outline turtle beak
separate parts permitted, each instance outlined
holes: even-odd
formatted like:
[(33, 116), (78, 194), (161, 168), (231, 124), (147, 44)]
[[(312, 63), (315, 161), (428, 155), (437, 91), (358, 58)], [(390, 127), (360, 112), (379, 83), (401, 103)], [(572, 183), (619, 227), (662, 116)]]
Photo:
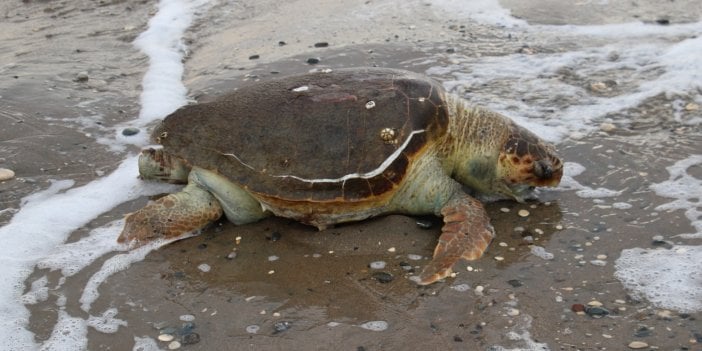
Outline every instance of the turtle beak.
[(536, 186), (554, 187), (559, 184), (563, 173), (563, 166), (561, 160), (553, 155), (552, 157), (544, 158), (534, 162), (533, 167), (532, 174), (537, 178), (533, 185)]

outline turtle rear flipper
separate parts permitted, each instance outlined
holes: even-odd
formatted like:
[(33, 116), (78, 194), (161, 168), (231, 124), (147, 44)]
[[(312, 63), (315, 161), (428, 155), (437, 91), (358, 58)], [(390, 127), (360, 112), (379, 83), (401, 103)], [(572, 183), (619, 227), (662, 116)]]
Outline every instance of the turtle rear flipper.
[(123, 243), (134, 242), (137, 247), (151, 241), (162, 238), (175, 238), (201, 228), (220, 217), (222, 213), (222, 207), (212, 194), (194, 183), (190, 183), (180, 192), (167, 195), (128, 215), (125, 220), (125, 226), (117, 241)]
[(473, 260), (480, 258), (487, 248), (495, 235), (487, 214), (482, 204), (477, 200), (462, 192), (454, 195), (441, 210), (442, 215), (445, 223), (438, 244), (435, 249), (433, 259), (424, 269), (419, 277), (419, 285), (427, 285), (451, 275), (453, 265), (460, 259)]

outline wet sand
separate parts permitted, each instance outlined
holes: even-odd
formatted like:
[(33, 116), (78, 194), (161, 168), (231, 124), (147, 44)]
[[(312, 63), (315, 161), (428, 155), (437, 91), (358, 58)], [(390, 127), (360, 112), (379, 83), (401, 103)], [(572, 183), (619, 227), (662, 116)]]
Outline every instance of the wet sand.
[[(653, 194), (648, 185), (669, 179), (665, 167), (687, 155), (702, 152), (702, 132), (699, 125), (679, 125), (667, 97), (659, 95), (626, 114), (640, 116), (634, 125), (594, 133), (558, 144), (563, 158), (586, 166), (578, 182), (618, 190), (635, 206), (622, 212), (569, 191), (543, 191), (538, 203), (497, 202), (487, 205), (498, 237), (482, 260), (457, 265), (458, 276), (428, 287), (418, 287), (406, 277), (428, 261), (439, 233), (439, 221), (433, 218), (429, 229), (420, 228), (413, 217), (394, 215), (321, 231), (276, 217), (238, 228), (227, 222), (216, 223), (199, 236), (166, 246), (104, 282), (93, 311), (118, 307), (118, 318), (129, 322), (112, 335), (89, 328), (88, 350), (129, 350), (135, 337), (156, 338), (163, 327), (199, 334), (199, 340), (183, 349), (350, 350), (436, 349), (459, 350), (514, 348), (562, 350), (622, 350), (632, 341), (643, 341), (661, 350), (694, 350), (702, 344), (702, 314), (667, 311), (630, 295), (614, 276), (614, 261), (625, 247), (652, 247), (652, 236), (694, 232), (680, 211), (650, 215), (653, 208), (668, 201)], [(0, 225), (8, 222), (23, 197), (48, 186), (49, 179), (74, 179), (79, 186), (111, 171), (129, 150), (116, 152), (95, 141), (96, 136), (111, 136), (111, 127), (128, 121), (139, 112), (139, 84), (147, 63), (130, 43), (143, 30), (154, 7), (141, 2), (77, 2), (0, 4), (5, 19), (0, 26), (7, 39), (1, 41), (0, 167), (13, 169), (18, 177), (0, 184)], [(423, 71), (440, 63), (436, 58), (453, 49), (472, 55), (501, 55), (515, 52), (526, 45), (539, 50), (569, 50), (573, 42), (547, 42), (546, 38), (508, 38), (505, 31), (468, 22), (444, 22), (429, 10), (409, 19), (400, 15), (382, 17), (375, 26), (359, 27), (352, 21), (334, 21), (340, 13), (389, 14), (392, 4), (343, 1), (331, 7), (298, 1), (278, 8), (271, 2), (216, 5), (206, 21), (198, 22), (187, 34), (190, 47), (185, 80), (192, 96), (205, 99), (254, 80), (310, 70), (306, 59), (319, 56), (322, 68), (376, 65)], [(56, 320), (57, 292), (46, 301), (30, 306), (29, 328), (39, 341), (48, 339)], [(66, 281), (62, 289), (70, 314), (87, 318), (77, 301), (86, 282), (109, 257), (110, 253)], [(672, 23), (688, 21), (697, 8), (681, 1), (670, 11), (646, 3), (639, 18), (650, 22), (666, 17)], [(93, 229), (143, 206), (148, 198), (125, 204), (98, 218), (70, 238), (76, 240)], [(611, 313), (602, 318), (573, 313), (571, 306), (596, 300)], [(36, 269), (26, 284), (46, 274), (52, 287), (62, 274)], [(532, 254), (530, 244), (537, 244), (556, 256), (549, 261)], [(369, 321), (387, 321), (388, 330), (373, 332), (360, 326)], [(539, 22), (542, 18), (523, 8), (515, 8), (516, 15)], [(304, 14), (314, 19), (302, 24), (291, 20)], [(386, 261), (385, 269), (368, 268), (373, 261)], [(183, 315), (194, 315), (193, 325), (184, 326)], [(621, 11), (612, 11), (613, 22), (625, 17)], [(590, 263), (605, 254), (605, 266)], [(313, 48), (316, 42), (329, 42), (328, 48)], [(526, 218), (516, 215), (521, 208), (531, 212)], [(257, 333), (246, 332), (250, 326), (259, 326)], [(691, 240), (684, 243), (698, 246), (702, 240)], [(87, 72), (88, 80), (79, 79), (80, 72)]]

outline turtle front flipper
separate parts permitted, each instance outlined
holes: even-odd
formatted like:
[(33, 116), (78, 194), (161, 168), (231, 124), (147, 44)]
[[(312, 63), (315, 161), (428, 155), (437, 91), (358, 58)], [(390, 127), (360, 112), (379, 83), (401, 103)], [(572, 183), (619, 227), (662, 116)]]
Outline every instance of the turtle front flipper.
[(137, 247), (160, 238), (175, 238), (201, 228), (220, 217), (223, 211), (221, 205), (210, 192), (191, 182), (182, 191), (162, 197), (139, 210), (128, 215), (125, 220), (125, 226), (117, 241), (123, 243), (134, 242)]
[(487, 248), (495, 235), (487, 214), (482, 204), (477, 200), (462, 192), (454, 194), (441, 210), (444, 222), (438, 244), (435, 249), (432, 261), (427, 265), (419, 276), (419, 285), (427, 285), (451, 275), (453, 265), (460, 259), (473, 260), (480, 258)]

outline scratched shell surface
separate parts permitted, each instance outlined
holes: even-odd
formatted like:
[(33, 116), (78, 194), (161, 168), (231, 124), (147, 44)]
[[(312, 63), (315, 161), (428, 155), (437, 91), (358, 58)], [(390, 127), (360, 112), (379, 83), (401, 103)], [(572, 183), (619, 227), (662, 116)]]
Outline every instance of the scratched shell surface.
[(424, 152), (431, 141), (445, 133), (448, 121), (447, 111), (442, 99), (444, 93), (440, 84), (423, 76), (405, 71), (369, 68), (340, 70), (299, 75), (265, 82), (254, 83), (208, 103), (188, 105), (169, 115), (154, 132), (154, 137), (164, 136), (159, 140), (167, 151), (184, 158), (192, 165), (216, 171), (254, 192), (291, 200), (360, 200), (392, 191), (401, 182), (413, 160)]

